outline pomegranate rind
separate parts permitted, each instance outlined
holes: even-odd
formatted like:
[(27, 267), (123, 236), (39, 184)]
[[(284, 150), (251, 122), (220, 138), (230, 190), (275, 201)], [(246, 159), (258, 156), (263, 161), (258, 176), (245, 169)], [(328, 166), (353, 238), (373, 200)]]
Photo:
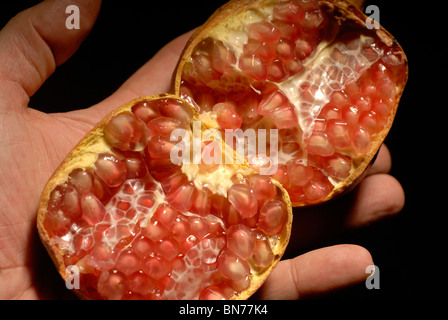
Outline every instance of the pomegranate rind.
[[(379, 26), (379, 29), (375, 29), (376, 38), (388, 48), (393, 48), (394, 54), (404, 64), (405, 68), (404, 74), (399, 80), (394, 83), (396, 91), (396, 96), (395, 101), (386, 123), (381, 131), (376, 134), (372, 141), (370, 149), (367, 153), (361, 155), (353, 160), (355, 164), (353, 169), (348, 177), (334, 186), (331, 192), (324, 198), (312, 204), (317, 204), (325, 202), (353, 189), (364, 176), (371, 163), (388, 134), (393, 123), (402, 94), (408, 78), (408, 65), (407, 58), (402, 48), (397, 41), (383, 26)], [(232, 0), (220, 8), (201, 26), (194, 33), (189, 40), (184, 50), (178, 63), (177, 70), (174, 76), (172, 85), (174, 93), (181, 96), (181, 84), (185, 66), (191, 61), (191, 57), (197, 45), (201, 43), (204, 39), (212, 38), (217, 29), (220, 33), (227, 31), (229, 25), (234, 25), (240, 22), (233, 18), (247, 10), (262, 8), (273, 3), (265, 0)], [(318, 1), (318, 5), (322, 9), (340, 25), (350, 25), (354, 27), (359, 27), (367, 29), (366, 25), (367, 17), (360, 9), (362, 1), (354, 0), (350, 1), (338, 0), (327, 0), (323, 1)], [(310, 205), (305, 203), (292, 200), (293, 207)]]
[[(114, 154), (104, 135), (104, 128), (111, 119), (120, 114), (130, 112), (133, 106), (142, 101), (149, 102), (154, 100), (172, 98), (189, 105), (180, 98), (171, 94), (161, 94), (153, 96), (137, 98), (114, 110), (103, 118), (70, 152), (53, 174), (47, 183), (41, 195), (37, 217), (37, 227), (40, 238), (56, 267), (65, 282), (71, 274), (66, 271), (67, 266), (64, 261), (62, 251), (52, 239), (44, 225), (47, 214), (47, 209), (51, 193), (58, 185), (67, 181), (70, 173), (75, 169), (85, 169), (92, 168), (99, 154), (106, 152)], [(275, 266), (280, 260), (287, 247), (291, 233), (292, 223), (292, 206), (287, 192), (276, 180), (271, 179), (273, 183), (281, 192), (281, 197), (285, 205), (287, 214), (281, 231), (273, 237), (269, 237), (274, 258), (269, 266), (262, 268), (256, 266), (249, 262), (251, 267), (250, 286), (246, 289), (232, 296), (231, 299), (243, 300), (249, 298), (261, 286)], [(250, 166), (245, 162), (241, 164), (230, 164), (233, 166), (243, 168), (248, 173), (247, 178), (251, 175), (248, 171), (251, 171)], [(72, 289), (79, 298), (83, 299), (87, 298), (81, 290)], [(193, 114), (193, 120), (198, 120), (197, 112), (191, 105), (190, 107)], [(233, 154), (234, 160), (236, 160), (237, 154), (233, 149), (229, 149)], [(222, 141), (223, 147), (230, 148), (223, 141)], [(202, 126), (202, 131), (206, 128)]]

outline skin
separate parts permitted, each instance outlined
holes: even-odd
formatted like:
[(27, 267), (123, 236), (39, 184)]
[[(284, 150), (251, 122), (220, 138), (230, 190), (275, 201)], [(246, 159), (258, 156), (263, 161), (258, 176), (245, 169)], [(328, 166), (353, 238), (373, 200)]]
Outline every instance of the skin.
[[(59, 26), (65, 24), (65, 16), (54, 12), (65, 12), (64, 2), (50, 0), (24, 11), (11, 20), (0, 32), (0, 275), (0, 299), (28, 299), (73, 297), (70, 291), (66, 289), (39, 240), (35, 225), (36, 214), (41, 192), (49, 177), (70, 150), (102, 117), (115, 108), (136, 97), (169, 91), (171, 73), (191, 32), (172, 41), (134, 74), (112, 95), (103, 101), (87, 109), (57, 114), (46, 114), (28, 107), (29, 99), (59, 65), (66, 61), (76, 50), (92, 27), (99, 11), (100, 2), (89, 0), (72, 1), (81, 9), (81, 30), (68, 30)], [(384, 145), (367, 175), (354, 191), (346, 196), (319, 207), (296, 209), (293, 236), (288, 250), (289, 256), (306, 245), (340, 231), (364, 226), (383, 218), (398, 213), (404, 205), (404, 192), (398, 181), (388, 174), (391, 166), (391, 155)], [(296, 299), (324, 294), (365, 280), (368, 275), (365, 271), (367, 266), (374, 263), (370, 254), (364, 247), (346, 244), (317, 249), (288, 260), (281, 261), (257, 294), (257, 298), (268, 299)]]

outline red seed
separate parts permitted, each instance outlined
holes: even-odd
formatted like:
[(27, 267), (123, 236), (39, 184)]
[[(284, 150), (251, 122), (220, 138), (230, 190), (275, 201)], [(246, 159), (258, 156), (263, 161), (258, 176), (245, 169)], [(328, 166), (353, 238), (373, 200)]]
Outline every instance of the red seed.
[(313, 202), (315, 202), (323, 200), (331, 191), (329, 184), (323, 181), (317, 180), (311, 180), (311, 181), (307, 183), (304, 187), (304, 192), (307, 199)]
[(269, 240), (262, 232), (257, 232), (254, 243), (254, 252), (252, 260), (255, 265), (259, 267), (266, 267), (270, 265), (274, 259), (274, 255), (271, 248)]
[(104, 129), (104, 135), (106, 139), (112, 146), (124, 151), (139, 151), (143, 150), (147, 142), (146, 127), (144, 122), (136, 118), (131, 114), (123, 113), (113, 117), (106, 125)]
[(212, 65), (215, 70), (221, 73), (228, 73), (233, 70), (233, 66), (236, 62), (236, 58), (233, 52), (229, 49), (225, 47), (222, 41), (215, 41), (211, 54), (212, 54)]
[(176, 240), (172, 239), (165, 239), (156, 243), (155, 248), (157, 253), (161, 256), (170, 261), (177, 257), (180, 251), (180, 246), (178, 242)]
[(105, 298), (111, 300), (118, 300), (122, 298), (125, 293), (127, 289), (125, 276), (117, 270), (107, 271), (102, 272), (99, 278), (98, 283), (98, 292)]
[(77, 191), (79, 195), (83, 195), (85, 193), (93, 190), (94, 189), (93, 184), (94, 184), (93, 177), (92, 173), (86, 170), (85, 170), (78, 168), (72, 171), (69, 176), (69, 182)]
[(254, 233), (250, 229), (245, 226), (240, 224), (241, 225), (235, 225), (231, 227), (227, 231), (227, 247), (240, 257), (244, 259), (248, 259), (253, 255), (254, 249)]
[(275, 7), (273, 12), (274, 18), (280, 20), (288, 22), (295, 23), (301, 22), (304, 18), (305, 16), (305, 12), (301, 6), (296, 2), (279, 2)]
[(243, 121), (241, 117), (229, 104), (221, 102), (213, 106), (213, 110), (217, 116), (217, 121), (220, 126), (224, 129), (229, 129), (233, 130), (238, 129), (241, 127)]
[(167, 200), (173, 208), (177, 209), (184, 212), (189, 210), (193, 204), (194, 196), (196, 189), (192, 182), (188, 182), (188, 183), (181, 186), (176, 190), (167, 196)]
[(247, 262), (233, 253), (229, 249), (223, 250), (218, 259), (218, 269), (223, 276), (229, 280), (238, 281), (246, 277), (250, 273), (250, 268)]
[(340, 179), (344, 179), (348, 177), (352, 168), (352, 163), (350, 158), (346, 156), (339, 154), (334, 154), (333, 156), (324, 160), (324, 168), (327, 173), (333, 178)]
[(138, 272), (133, 273), (128, 279), (129, 290), (140, 294), (145, 295), (149, 294), (155, 288), (155, 284), (154, 280), (142, 271), (138, 271)]
[(140, 259), (138, 255), (131, 249), (129, 249), (121, 252), (118, 256), (115, 266), (116, 268), (126, 275), (129, 275), (137, 271), (140, 267)]
[(184, 123), (177, 119), (172, 118), (168, 117), (159, 117), (152, 120), (148, 123), (148, 133), (150, 137), (160, 136), (165, 138), (169, 138), (174, 129), (187, 129)]
[(167, 228), (169, 229), (172, 225), (176, 219), (178, 215), (178, 212), (167, 204), (161, 204), (154, 213), (152, 220), (153, 219), (158, 221), (162, 224)]
[(281, 231), (287, 214), (286, 209), (283, 202), (279, 200), (267, 200), (260, 209), (260, 213), (258, 222), (257, 226), (269, 236), (275, 235)]
[(256, 80), (261, 81), (266, 80), (267, 74), (267, 68), (265, 63), (257, 56), (253, 54), (246, 54), (241, 57), (240, 56), (239, 64), (239, 68), (245, 72), (246, 74)]
[(229, 201), (240, 215), (243, 218), (250, 218), (257, 214), (257, 199), (254, 190), (250, 186), (242, 184), (233, 184), (228, 191), (228, 199)]
[(164, 258), (160, 257), (151, 257), (146, 261), (145, 262), (144, 271), (151, 277), (157, 280), (161, 279), (166, 276), (169, 275), (172, 269), (172, 264)]
[(265, 21), (259, 21), (261, 22), (256, 22), (249, 25), (248, 30), (248, 37), (251, 39), (255, 39), (262, 42), (272, 43), (273, 44), (277, 42), (281, 39), (282, 34), (280, 30), (276, 26), (269, 22)]
[(106, 211), (103, 205), (96, 197), (93, 193), (88, 193), (81, 197), (80, 203), (81, 201), (82, 215), (83, 219), (87, 221), (91, 225), (95, 225), (103, 220), (105, 215)]
[(117, 187), (121, 185), (126, 179), (127, 172), (125, 164), (115, 156), (108, 154), (99, 154), (96, 162), (95, 163), (95, 173), (107, 186), (112, 187)]
[(202, 290), (199, 296), (199, 300), (225, 300), (228, 298), (227, 297), (220, 287), (214, 285), (210, 286), (209, 286)]
[(140, 257), (145, 258), (152, 254), (154, 249), (154, 245), (152, 241), (148, 238), (144, 236), (140, 236), (140, 237), (133, 241), (132, 246), (134, 250), (134, 252), (138, 254)]
[(170, 118), (174, 120), (178, 120), (183, 124), (188, 124), (192, 120), (193, 114), (187, 105), (179, 101), (172, 99), (168, 99), (166, 100), (162, 100), (162, 103), (158, 107), (159, 112), (162, 116)]

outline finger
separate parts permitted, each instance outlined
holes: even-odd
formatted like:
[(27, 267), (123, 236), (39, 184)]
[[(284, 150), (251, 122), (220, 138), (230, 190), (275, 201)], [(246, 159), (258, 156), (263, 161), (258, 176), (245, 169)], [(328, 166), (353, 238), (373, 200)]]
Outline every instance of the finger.
[(376, 157), (372, 165), (368, 170), (366, 174), (367, 176), (379, 173), (386, 173), (390, 172), (391, 167), (392, 163), (392, 160), (390, 152), (388, 148), (384, 143), (380, 148)]
[(72, 1), (70, 5), (76, 5), (79, 10), (80, 29), (67, 29), (65, 20), (70, 16), (66, 12), (67, 2), (56, 0), (43, 1), (43, 2), (20, 13), (11, 20), (0, 32), (0, 98), (9, 98), (6, 103), (1, 103), (0, 108), (5, 107), (17, 106), (26, 107), (30, 96), (34, 94), (55, 69), (56, 66), (66, 61), (77, 49), (92, 27), (100, 8), (101, 0), (80, 0)]
[(370, 274), (365, 272), (368, 265), (373, 265), (373, 261), (369, 252), (362, 247), (354, 245), (337, 245), (335, 246), (327, 247), (308, 252), (293, 259), (280, 261), (276, 267), (258, 292), (258, 298), (273, 300), (292, 300), (311, 297), (323, 294), (352, 285), (356, 284), (365, 280)]
[(172, 75), (180, 57), (181, 53), (193, 31), (191, 31), (178, 37), (170, 42), (165, 46), (151, 59), (132, 75), (127, 81), (123, 83), (117, 91), (109, 97), (96, 105), (90, 108), (89, 112), (91, 112), (93, 117), (98, 120), (114, 109), (127, 102), (138, 97), (145, 96), (149, 96), (157, 94), (169, 92), (172, 82)]
[(288, 250), (293, 253), (318, 241), (324, 241), (330, 237), (338, 234), (347, 229), (362, 227), (386, 217), (391, 216), (401, 211), (403, 207), (405, 200), (404, 192), (399, 182), (394, 178), (387, 174), (375, 174), (367, 177), (350, 193), (328, 202), (319, 206), (303, 208), (294, 208), (294, 216), (292, 236)]

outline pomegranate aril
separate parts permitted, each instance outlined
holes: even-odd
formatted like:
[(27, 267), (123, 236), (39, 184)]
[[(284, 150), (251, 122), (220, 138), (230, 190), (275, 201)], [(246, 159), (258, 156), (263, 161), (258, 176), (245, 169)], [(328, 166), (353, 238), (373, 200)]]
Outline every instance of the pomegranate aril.
[(285, 219), (287, 214), (286, 209), (283, 202), (279, 200), (269, 200), (264, 203), (260, 209), (260, 213), (257, 226), (269, 236), (274, 235), (278, 233), (282, 230)]
[(328, 121), (326, 130), (328, 135), (328, 139), (335, 148), (342, 149), (348, 149), (351, 145), (350, 137), (347, 123), (342, 121), (332, 120), (333, 121)]
[(275, 61), (268, 65), (267, 68), (267, 80), (269, 80), (275, 82), (281, 82), (287, 78), (288, 74), (283, 63), (279, 60), (275, 60)]
[(293, 76), (294, 75), (302, 70), (303, 70), (303, 65), (301, 61), (299, 59), (295, 58), (285, 63), (285, 66), (289, 74), (289, 76)]
[(279, 2), (274, 8), (273, 14), (274, 18), (279, 20), (288, 22), (295, 23), (301, 22), (304, 18), (305, 16), (305, 12), (301, 6), (296, 2)]
[(199, 296), (199, 300), (225, 300), (228, 298), (227, 297), (223, 291), (219, 286), (213, 285), (214, 286), (209, 286), (202, 290)]
[(325, 21), (325, 19), (320, 9), (317, 9), (312, 11), (306, 12), (304, 19), (300, 22), (301, 27), (305, 30), (322, 28)]
[(314, 132), (310, 138), (309, 139), (307, 147), (308, 152), (313, 155), (327, 156), (331, 156), (334, 152), (334, 148), (333, 146), (330, 142), (326, 133), (322, 132)]
[(147, 150), (150, 157), (156, 159), (168, 159), (169, 161), (170, 157), (171, 151), (176, 144), (176, 142), (170, 141), (169, 137), (155, 136), (150, 138), (150, 142), (148, 143)]
[(145, 272), (146, 273), (152, 278), (156, 279), (157, 280), (161, 279), (170, 274), (170, 273), (172, 269), (172, 265), (169, 261), (162, 257), (150, 257), (145, 262), (145, 264), (143, 268)]
[(82, 229), (82, 230), (73, 236), (74, 253), (78, 256), (82, 256), (86, 254), (93, 246), (93, 244), (94, 240), (90, 229)]
[(356, 125), (351, 132), (352, 146), (355, 152), (362, 153), (366, 153), (370, 150), (371, 144), (371, 139), (370, 135), (368, 131), (365, 127), (361, 125)]
[(290, 185), (303, 187), (307, 183), (313, 178), (314, 172), (313, 167), (303, 165), (302, 161), (297, 159), (289, 160), (286, 165), (287, 167), (288, 178), (290, 183)]
[(257, 56), (253, 54), (246, 54), (241, 57), (240, 56), (239, 64), (239, 68), (245, 72), (248, 76), (256, 80), (261, 81), (266, 79), (267, 75), (267, 68), (265, 63)]
[(233, 52), (224, 46), (224, 44), (220, 41), (216, 41), (211, 53), (212, 55), (212, 65), (215, 70), (221, 73), (227, 73), (233, 71), (233, 66), (236, 62), (236, 58)]
[(271, 248), (270, 243), (267, 237), (262, 232), (257, 232), (254, 242), (254, 253), (252, 258), (252, 262), (259, 267), (266, 267), (270, 265), (274, 259), (274, 255)]
[(69, 218), (73, 221), (80, 217), (81, 211), (80, 202), (79, 198), (78, 193), (73, 186), (67, 186), (62, 203), (61, 202), (60, 208), (64, 213), (65, 216)]
[(250, 270), (249, 264), (244, 260), (233, 253), (228, 249), (222, 251), (219, 257), (218, 262), (218, 269), (222, 275), (226, 278), (230, 280), (237, 281), (241, 280), (249, 274)]
[(144, 236), (140, 236), (140, 237), (134, 240), (132, 244), (132, 248), (133, 248), (135, 253), (137, 253), (140, 257), (145, 258), (153, 254), (154, 246), (153, 242), (148, 238)]
[(174, 191), (167, 196), (167, 200), (173, 208), (182, 211), (188, 211), (191, 207), (193, 203), (194, 196), (196, 189), (192, 182), (182, 185)]
[(154, 219), (151, 219), (146, 227), (141, 230), (142, 234), (146, 237), (150, 239), (154, 242), (160, 240), (169, 235), (169, 230), (165, 227), (162, 224), (162, 223)]
[(270, 177), (265, 175), (253, 174), (249, 179), (250, 186), (255, 190), (255, 193), (259, 204), (263, 204), (262, 203), (275, 197), (277, 193), (277, 190)]
[(243, 218), (250, 218), (257, 214), (257, 199), (254, 190), (250, 186), (242, 184), (233, 184), (228, 191), (228, 200), (240, 215)]
[(82, 196), (80, 201), (82, 210), (82, 215), (83, 219), (87, 221), (90, 225), (94, 225), (102, 221), (105, 215), (106, 211), (103, 205), (97, 198), (93, 193), (88, 193)]
[(206, 54), (198, 53), (193, 53), (192, 55), (192, 59), (194, 67), (194, 69), (197, 73), (198, 77), (205, 83), (209, 83), (208, 82), (218, 78), (218, 72), (213, 69), (212, 64), (210, 57), (205, 55)]
[(139, 269), (140, 269), (140, 259), (136, 253), (134, 253), (132, 249), (128, 249), (123, 251), (119, 254), (116, 262), (115, 267), (116, 268), (124, 274), (129, 275), (135, 272)]
[(111, 300), (120, 300), (126, 292), (127, 289), (125, 276), (117, 270), (113, 270), (109, 271), (103, 271), (100, 276), (98, 282), (98, 292), (105, 298)]
[(292, 60), (295, 56), (295, 46), (294, 42), (285, 38), (281, 38), (275, 45), (275, 49), (277, 56), (277, 57), (280, 61), (287, 62)]
[(172, 174), (161, 180), (161, 184), (164, 191), (164, 192), (168, 194), (173, 192), (176, 190), (182, 185), (188, 182), (188, 179), (184, 173), (183, 173), (179, 170), (175, 170)]
[(152, 219), (156, 220), (164, 225), (166, 228), (170, 228), (176, 219), (178, 215), (177, 211), (166, 204), (161, 204), (154, 213)]
[(115, 116), (108, 122), (104, 129), (104, 135), (106, 139), (112, 146), (124, 151), (139, 151), (143, 150), (147, 143), (146, 132), (146, 127), (144, 122), (130, 114), (123, 113)]
[(323, 169), (333, 178), (339, 179), (343, 179), (347, 178), (350, 174), (352, 167), (352, 163), (350, 158), (346, 156), (339, 154), (334, 154), (332, 157), (326, 158), (325, 157)]
[(331, 189), (330, 184), (324, 181), (316, 180), (311, 180), (311, 181), (307, 183), (304, 187), (304, 191), (305, 195), (309, 201), (314, 202), (316, 202), (322, 200), (330, 193), (332, 188)]
[(229, 104), (221, 102), (213, 106), (213, 110), (217, 116), (217, 121), (220, 126), (224, 129), (229, 129), (233, 130), (238, 129), (241, 127), (243, 121), (241, 117)]
[(240, 257), (244, 259), (248, 259), (253, 255), (254, 247), (254, 233), (248, 228), (241, 224), (239, 225), (235, 225), (231, 227), (227, 230), (227, 246), (232, 252), (236, 254)]
[(140, 294), (145, 295), (149, 294), (155, 287), (155, 282), (151, 277), (144, 273), (141, 270), (134, 273), (129, 277), (127, 283), (128, 281), (129, 290)]
[(171, 230), (173, 238), (177, 240), (179, 242), (183, 242), (190, 234), (190, 225), (186, 219), (179, 215), (175, 220), (171, 226), (170, 230)]
[(120, 160), (116, 157), (110, 154), (99, 154), (96, 162), (95, 163), (95, 173), (107, 186), (112, 187), (117, 187), (121, 185), (126, 179), (127, 173), (125, 164)]
[(92, 173), (86, 170), (81, 169), (77, 168), (72, 171), (69, 175), (69, 183), (75, 188), (79, 195), (83, 195), (85, 193), (93, 190), (94, 188), (94, 179)]
[(365, 112), (361, 114), (359, 119), (359, 123), (365, 127), (371, 135), (376, 133), (379, 131), (379, 127), (378, 120), (376, 113), (373, 111), (368, 111), (370, 112)]
[(255, 39), (260, 41), (274, 44), (280, 39), (282, 35), (280, 30), (276, 26), (269, 22), (265, 21), (256, 22), (249, 25), (248, 30), (248, 37), (251, 39)]
[(192, 207), (189, 209), (194, 213), (196, 213), (202, 216), (205, 216), (209, 214), (211, 209), (211, 193), (209, 189), (205, 187), (204, 186), (201, 190), (197, 190), (196, 194), (196, 198), (194, 199)]
[(180, 251), (180, 246), (179, 244), (176, 240), (172, 239), (163, 239), (165, 240), (158, 241), (155, 245), (155, 249), (158, 255), (159, 255), (170, 261), (177, 257)]
[(168, 118), (179, 121), (183, 124), (188, 124), (192, 120), (193, 116), (192, 112), (187, 105), (173, 99), (168, 99), (167, 101), (163, 101), (163, 103), (159, 104), (158, 109), (161, 115)]
[(145, 101), (140, 101), (132, 107), (132, 111), (135, 116), (145, 122), (146, 124), (151, 120), (161, 115), (158, 112), (157, 108), (151, 106), (149, 102)]
[(148, 133), (150, 137), (158, 136), (165, 137), (169, 138), (171, 134), (174, 130), (179, 128), (182, 129), (186, 129), (186, 125), (177, 119), (166, 117), (159, 117), (152, 120), (148, 123)]

